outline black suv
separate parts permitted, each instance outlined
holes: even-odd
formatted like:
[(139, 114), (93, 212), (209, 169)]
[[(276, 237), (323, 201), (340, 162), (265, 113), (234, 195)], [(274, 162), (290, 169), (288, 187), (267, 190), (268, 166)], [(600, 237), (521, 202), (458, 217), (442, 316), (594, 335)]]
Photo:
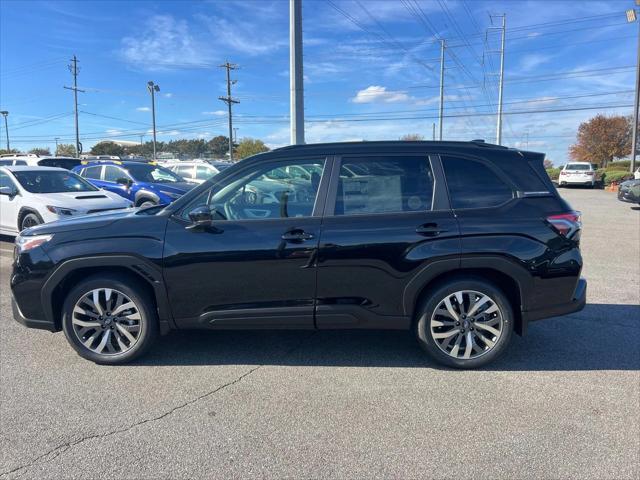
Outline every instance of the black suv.
[(29, 327), (63, 332), (78, 354), (97, 363), (119, 364), (140, 356), (159, 334), (175, 329), (249, 329), (272, 328), (307, 329), (413, 329), (421, 346), (436, 360), (449, 366), (469, 368), (487, 364), (505, 350), (514, 331), (523, 336), (530, 321), (578, 311), (585, 305), (586, 281), (580, 278), (582, 261), (579, 249), (580, 218), (558, 194), (542, 167), (544, 155), (476, 142), (375, 142), (320, 144), (285, 147), (241, 161), (170, 204), (126, 212), (104, 213), (47, 224), (26, 230), (16, 240), (16, 253), (11, 284), (15, 319)]

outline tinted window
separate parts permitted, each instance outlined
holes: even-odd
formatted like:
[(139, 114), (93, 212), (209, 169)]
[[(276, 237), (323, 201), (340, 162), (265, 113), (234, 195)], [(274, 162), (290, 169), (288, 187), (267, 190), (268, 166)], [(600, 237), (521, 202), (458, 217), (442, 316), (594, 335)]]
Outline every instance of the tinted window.
[(495, 206), (503, 203), (514, 197), (512, 189), (504, 182), (487, 166), (479, 162), (462, 158), (443, 156), (442, 159), (448, 187), (453, 208), (478, 208)]
[(182, 182), (184, 179), (165, 168), (147, 164), (130, 164), (126, 166), (126, 169), (129, 173), (136, 181), (140, 181), (152, 183), (169, 183)]
[[(188, 218), (188, 212), (199, 206), (206, 205), (219, 214), (217, 218), (225, 218), (229, 220), (252, 220), (311, 216), (317, 195), (324, 164), (324, 160), (307, 160), (305, 161), (293, 161), (288, 165), (273, 166), (265, 165), (257, 167), (252, 171), (241, 176), (228, 178), (224, 183), (206, 191), (193, 201), (183, 214), (184, 218)], [(314, 168), (315, 172), (309, 179), (303, 180), (287, 174), (288, 167), (292, 165)]]
[(83, 170), (82, 175), (82, 176), (86, 178), (95, 179), (99, 180), (100, 178), (102, 166), (91, 166), (93, 167), (88, 167)]
[(419, 156), (397, 157), (344, 158), (342, 162), (335, 209), (335, 215), (351, 215), (398, 212), (409, 212), (430, 210), (432, 205), (433, 183), (433, 177), (429, 162), (426, 156)]
[(40, 166), (53, 167), (63, 168), (69, 170), (81, 164), (80, 160), (71, 158), (51, 158), (47, 159), (39, 160), (38, 165)]
[(591, 170), (591, 165), (587, 164), (567, 164), (565, 168), (567, 170), (583, 170), (587, 171)]
[(13, 160), (0, 159), (0, 165), (13, 165)]
[(96, 191), (97, 189), (81, 177), (71, 172), (55, 171), (33, 171), (17, 171), (13, 174), (24, 189), (32, 193), (52, 193), (67, 192)]
[(118, 167), (111, 165), (106, 165), (104, 173), (104, 181), (115, 182), (120, 178), (128, 178), (128, 176), (123, 170)]

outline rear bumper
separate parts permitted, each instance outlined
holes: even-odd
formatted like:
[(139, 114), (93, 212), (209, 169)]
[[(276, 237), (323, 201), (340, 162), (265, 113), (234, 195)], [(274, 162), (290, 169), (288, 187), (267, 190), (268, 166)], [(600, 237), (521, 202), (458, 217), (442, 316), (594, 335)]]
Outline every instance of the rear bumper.
[(619, 190), (618, 193), (618, 200), (629, 203), (640, 203), (640, 197), (635, 196), (632, 192), (628, 191)]
[(529, 322), (557, 316), (565, 315), (579, 311), (583, 309), (586, 303), (587, 280), (581, 277), (578, 281), (571, 301), (566, 303), (546, 307), (522, 313), (523, 319)]
[(13, 316), (16, 321), (26, 327), (30, 328), (41, 329), (53, 332), (57, 331), (55, 325), (52, 321), (36, 319), (32, 319), (26, 318), (20, 309), (15, 299), (12, 296), (12, 306)]

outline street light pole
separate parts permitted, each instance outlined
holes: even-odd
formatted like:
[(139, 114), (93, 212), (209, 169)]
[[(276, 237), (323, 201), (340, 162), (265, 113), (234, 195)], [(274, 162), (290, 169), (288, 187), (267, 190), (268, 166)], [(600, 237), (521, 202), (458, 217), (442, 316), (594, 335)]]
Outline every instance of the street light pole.
[(156, 160), (156, 130), (155, 107), (155, 92), (160, 92), (160, 87), (152, 81), (149, 81), (147, 85), (149, 91), (151, 95), (152, 111), (152, 117), (153, 139), (153, 160)]
[(8, 111), (0, 111), (0, 114), (2, 114), (4, 118), (6, 136), (6, 140), (7, 152), (11, 151), (10, 150), (9, 134), (8, 129), (7, 117), (9, 113)]

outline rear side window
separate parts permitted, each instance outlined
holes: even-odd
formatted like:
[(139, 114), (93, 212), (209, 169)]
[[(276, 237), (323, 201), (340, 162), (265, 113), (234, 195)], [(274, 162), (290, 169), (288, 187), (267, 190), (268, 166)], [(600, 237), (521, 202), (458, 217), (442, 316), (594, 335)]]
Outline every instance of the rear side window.
[(117, 182), (118, 179), (123, 178), (128, 178), (128, 175), (121, 169), (117, 167), (109, 165), (105, 165), (104, 181), (113, 182)]
[(47, 159), (39, 160), (38, 165), (41, 166), (62, 168), (70, 170), (77, 166), (81, 163), (79, 159), (63, 158), (51, 158)]
[(101, 172), (102, 166), (91, 166), (93, 167), (88, 167), (83, 170), (82, 175), (83, 177), (91, 179), (95, 179), (99, 180)]
[(450, 196), (452, 208), (456, 209), (469, 208), (483, 208), (497, 206), (513, 198), (513, 189), (501, 179), (485, 164), (473, 160), (448, 156), (442, 156), (442, 160)]
[(193, 166), (189, 165), (185, 166), (186, 165), (182, 165), (175, 168), (173, 171), (179, 175), (185, 178), (192, 178), (193, 176)]
[(392, 156), (380, 157), (343, 158), (341, 167), (334, 215), (356, 215), (385, 213), (427, 211), (431, 209), (433, 192), (433, 176), (428, 158), (424, 156)]
[(196, 171), (196, 177), (197, 179), (206, 180), (211, 177), (216, 173), (212, 168), (209, 168), (205, 166), (197, 166)]

